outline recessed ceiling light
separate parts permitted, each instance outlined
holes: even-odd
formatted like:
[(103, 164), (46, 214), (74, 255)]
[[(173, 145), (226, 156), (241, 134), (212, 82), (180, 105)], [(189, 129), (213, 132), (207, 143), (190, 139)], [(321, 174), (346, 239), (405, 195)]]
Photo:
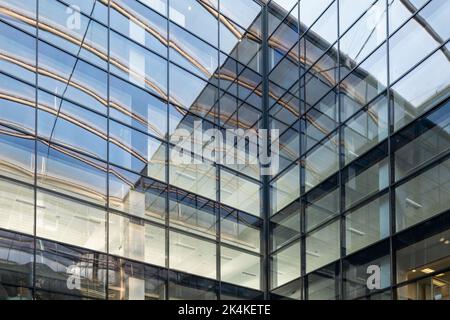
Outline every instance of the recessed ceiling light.
[(445, 241), (445, 238), (442, 238), (438, 241), (443, 242)]
[(447, 245), (450, 243), (450, 241), (448, 240), (447, 240), (443, 243)]
[(192, 7), (190, 6), (188, 6), (188, 10), (191, 11), (192, 9)]
[(421, 272), (428, 274), (435, 272), (436, 271), (430, 268), (424, 268), (426, 269), (422, 269)]
[(418, 270), (415, 269), (413, 269), (412, 272), (414, 273)]

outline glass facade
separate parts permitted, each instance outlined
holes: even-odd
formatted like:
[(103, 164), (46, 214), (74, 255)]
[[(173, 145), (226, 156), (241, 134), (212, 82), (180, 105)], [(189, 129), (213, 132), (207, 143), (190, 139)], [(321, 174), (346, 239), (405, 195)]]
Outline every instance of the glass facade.
[[(450, 299), (450, 21), (450, 3), (446, 0), (76, 0), (0, 0), (0, 299), (101, 299), (124, 300), (163, 299), (331, 299)], [(279, 170), (266, 176), (263, 165), (248, 160), (260, 157), (259, 141), (237, 135), (221, 144), (217, 133), (237, 131), (256, 132), (262, 129), (275, 129)], [(245, 146), (234, 163), (219, 161), (220, 155), (236, 145)], [(180, 145), (180, 131), (185, 135), (182, 157), (190, 161), (179, 162), (173, 157)], [(215, 134), (198, 137), (198, 130)], [(371, 284), (372, 271), (378, 280)]]

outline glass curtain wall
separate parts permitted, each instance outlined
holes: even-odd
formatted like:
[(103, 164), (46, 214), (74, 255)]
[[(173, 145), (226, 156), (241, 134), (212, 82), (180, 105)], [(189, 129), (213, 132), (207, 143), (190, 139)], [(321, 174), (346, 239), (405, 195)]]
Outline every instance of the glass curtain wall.
[[(0, 247), (0, 299), (436, 299), (449, 299), (450, 161), (450, 23), (450, 2), (445, 0), (47, 0), (0, 0)], [(224, 133), (239, 130), (278, 129), (279, 170), (269, 177), (262, 175), (261, 167), (241, 160), (259, 157), (252, 140), (235, 135), (223, 142), (206, 132)], [(234, 163), (221, 162), (222, 149), (242, 144), (247, 148)], [(374, 266), (381, 280), (372, 288), (366, 282)], [(174, 158), (180, 147), (180, 132), (184, 135), (182, 163)]]

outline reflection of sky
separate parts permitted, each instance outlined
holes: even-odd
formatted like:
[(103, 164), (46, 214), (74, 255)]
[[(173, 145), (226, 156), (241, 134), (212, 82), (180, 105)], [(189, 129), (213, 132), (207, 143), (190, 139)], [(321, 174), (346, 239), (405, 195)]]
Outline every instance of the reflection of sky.
[[(438, 51), (404, 79), (394, 86), (393, 90), (401, 97), (414, 107), (418, 108), (429, 101), (429, 99), (436, 95), (448, 92), (450, 84), (450, 64), (448, 59), (442, 51)], [(445, 47), (450, 51), (450, 43)]]

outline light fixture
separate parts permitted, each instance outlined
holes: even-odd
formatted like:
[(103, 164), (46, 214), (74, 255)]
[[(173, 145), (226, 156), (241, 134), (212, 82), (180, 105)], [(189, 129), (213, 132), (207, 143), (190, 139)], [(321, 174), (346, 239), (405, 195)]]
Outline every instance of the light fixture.
[(442, 238), (438, 241), (443, 242), (445, 241), (445, 238)]
[(443, 243), (447, 245), (450, 243), (450, 241), (448, 240), (447, 240)]
[(441, 273), (441, 274), (436, 275), (436, 277), (441, 277), (445, 276), (445, 273)]
[(347, 229), (349, 230), (349, 231), (360, 236), (364, 236), (367, 235), (363, 232), (357, 229), (351, 227)]
[(412, 271), (413, 273), (417, 273), (415, 272), (418, 270), (414, 269)]
[(192, 7), (190, 6), (188, 6), (188, 11), (191, 11), (192, 9)]
[(426, 274), (429, 274), (434, 272), (436, 271), (430, 268), (424, 268), (426, 269), (423, 269), (420, 271)]
[(318, 253), (314, 252), (306, 251), (306, 254), (311, 256), (319, 258), (320, 256)]
[(415, 209), (420, 209), (424, 207), (420, 204), (408, 198), (405, 199), (406, 203), (413, 207)]
[(447, 284), (439, 280), (435, 279), (432, 280), (433, 285), (438, 287), (442, 287), (446, 285)]

